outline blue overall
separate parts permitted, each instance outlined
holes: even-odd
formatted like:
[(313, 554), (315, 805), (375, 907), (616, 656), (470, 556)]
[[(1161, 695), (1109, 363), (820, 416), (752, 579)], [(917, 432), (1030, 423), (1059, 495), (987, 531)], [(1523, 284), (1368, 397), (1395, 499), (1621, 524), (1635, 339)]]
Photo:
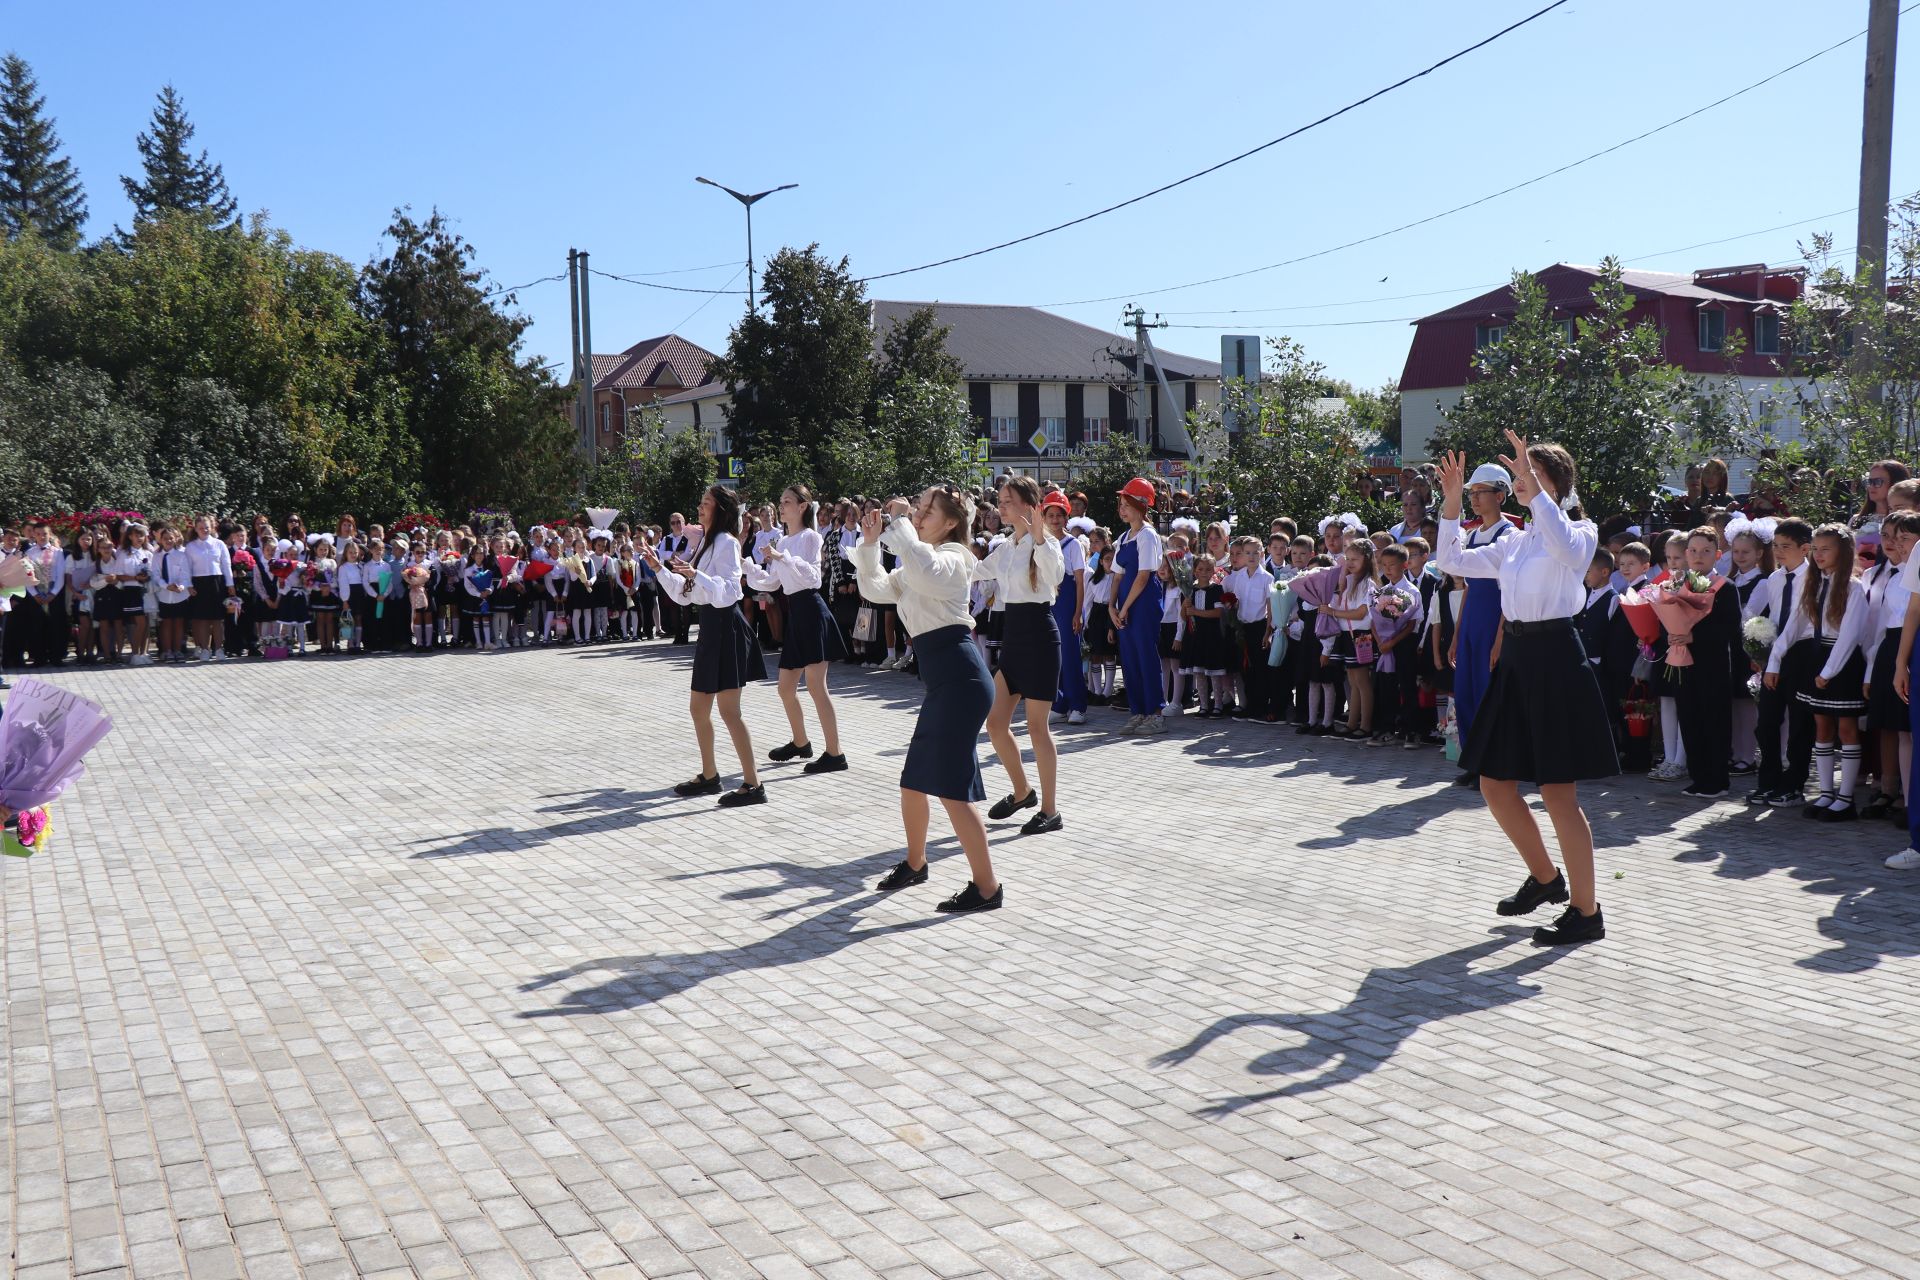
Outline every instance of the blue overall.
[(1088, 699), (1081, 648), (1082, 635), (1074, 629), (1078, 606), (1078, 594), (1074, 575), (1066, 574), (1059, 586), (1051, 610), (1059, 635), (1061, 655), (1058, 689), (1052, 710), (1064, 713), (1083, 712), (1087, 709)]
[[(1490, 659), (1501, 624), (1501, 594), (1497, 579), (1476, 577), (1470, 580), (1457, 633), (1457, 656), (1453, 685), (1453, 699), (1460, 743), (1466, 743), (1474, 715), (1491, 682)], [(1503, 517), (1492, 540), (1496, 541), (1514, 529)], [(1469, 535), (1467, 546), (1488, 545), (1473, 540), (1480, 530)]]
[(1153, 570), (1141, 570), (1137, 542), (1129, 537), (1116, 548), (1116, 569), (1112, 600), (1115, 610), (1124, 605), (1138, 574), (1147, 580), (1129, 612), (1126, 627), (1118, 629), (1118, 647), (1130, 712), (1142, 716), (1156, 716), (1162, 713), (1158, 635), (1162, 617), (1162, 593), (1155, 582)]

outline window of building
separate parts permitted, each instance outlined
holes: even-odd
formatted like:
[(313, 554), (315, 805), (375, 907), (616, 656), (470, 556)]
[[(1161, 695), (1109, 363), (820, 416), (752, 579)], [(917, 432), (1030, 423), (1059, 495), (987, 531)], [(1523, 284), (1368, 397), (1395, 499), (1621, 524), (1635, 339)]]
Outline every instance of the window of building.
[(1498, 343), (1504, 339), (1507, 333), (1507, 325), (1481, 325), (1476, 328), (1476, 350), (1483, 350)]
[(1699, 329), (1698, 344), (1700, 351), (1718, 352), (1724, 349), (1725, 337), (1726, 313), (1718, 308), (1711, 308), (1698, 312)]
[(1089, 418), (1085, 419), (1083, 430), (1083, 443), (1091, 445), (1106, 443), (1109, 437), (1109, 426), (1108, 419), (1103, 417), (1095, 418)]
[(990, 439), (994, 445), (1011, 445), (1017, 443), (1020, 439), (1019, 421), (1017, 417), (992, 417), (990, 421)]
[(1775, 355), (1781, 352), (1781, 317), (1777, 311), (1760, 311), (1754, 315), (1754, 351), (1758, 354)]
[(612, 407), (610, 403), (603, 403), (599, 406), (600, 414), (600, 421), (599, 428), (602, 434), (609, 434), (612, 429)]
[(1040, 419), (1040, 427), (1046, 434), (1048, 451), (1064, 446), (1066, 438), (1066, 420), (1062, 417), (1048, 417)]
[(1577, 334), (1577, 321), (1572, 318), (1566, 318), (1558, 321), (1557, 326), (1563, 341), (1570, 344), (1576, 340)]

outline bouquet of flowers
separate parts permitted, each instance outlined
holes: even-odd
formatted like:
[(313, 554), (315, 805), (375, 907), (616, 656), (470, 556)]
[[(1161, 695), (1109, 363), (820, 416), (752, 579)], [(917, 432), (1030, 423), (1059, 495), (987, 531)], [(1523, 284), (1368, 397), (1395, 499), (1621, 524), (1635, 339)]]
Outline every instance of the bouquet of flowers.
[(1767, 614), (1760, 614), (1744, 622), (1742, 629), (1742, 644), (1749, 658), (1756, 663), (1764, 663), (1770, 654), (1779, 632)]
[(409, 599), (410, 607), (417, 610), (430, 608), (426, 588), (432, 577), (431, 571), (425, 564), (411, 564), (402, 570), (402, 580), (409, 590)]
[(1712, 607), (1714, 596), (1725, 584), (1725, 577), (1689, 572), (1652, 585), (1648, 601), (1668, 637), (1667, 667), (1677, 674), (1694, 663), (1690, 649), (1693, 627)]
[[(475, 588), (481, 592), (486, 593), (491, 591), (495, 584), (496, 576), (491, 570), (483, 569), (477, 569), (472, 572), (470, 579)], [(480, 604), (480, 614), (485, 615), (490, 614), (490, 602), (483, 593)]]
[(295, 573), (300, 570), (301, 566), (297, 560), (281, 557), (276, 557), (268, 563), (268, 571), (283, 587)]
[(45, 681), (30, 678), (20, 681), (0, 717), (0, 816), (4, 817), (5, 829), (0, 852), (23, 858), (45, 849), (52, 833), (47, 807), (84, 773), (83, 757), (112, 729), (111, 717), (97, 704)]
[(1418, 595), (1401, 584), (1383, 584), (1374, 588), (1372, 595), (1372, 607), (1383, 619), (1398, 620), (1417, 603)]

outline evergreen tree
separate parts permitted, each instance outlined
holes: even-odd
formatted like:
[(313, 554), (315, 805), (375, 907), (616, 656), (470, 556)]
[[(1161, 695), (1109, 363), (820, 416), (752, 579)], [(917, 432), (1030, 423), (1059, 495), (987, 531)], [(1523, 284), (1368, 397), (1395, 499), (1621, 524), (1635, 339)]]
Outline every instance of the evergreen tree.
[(32, 229), (53, 246), (66, 250), (77, 246), (88, 211), (79, 177), (70, 159), (59, 154), (60, 142), (51, 120), (43, 114), (45, 102), (27, 62), (11, 52), (0, 60), (0, 227), (11, 240)]
[(233, 217), (238, 204), (228, 191), (221, 166), (211, 163), (204, 148), (196, 159), (187, 149), (196, 129), (187, 118), (182, 100), (170, 84), (162, 88), (149, 131), (139, 135), (136, 141), (143, 163), (144, 181), (122, 176), (121, 182), (134, 207), (136, 225), (169, 210), (201, 215), (214, 222), (224, 222)]

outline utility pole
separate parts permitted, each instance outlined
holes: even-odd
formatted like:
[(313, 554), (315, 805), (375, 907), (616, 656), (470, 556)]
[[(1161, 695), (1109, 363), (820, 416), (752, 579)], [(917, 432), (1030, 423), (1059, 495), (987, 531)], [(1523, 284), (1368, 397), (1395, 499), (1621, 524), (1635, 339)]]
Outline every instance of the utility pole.
[(573, 411), (576, 431), (576, 448), (585, 448), (586, 425), (583, 413), (580, 389), (587, 375), (583, 370), (580, 324), (580, 294), (577, 250), (568, 248), (568, 277), (570, 298), (571, 348), (572, 367), (570, 373), (576, 393)]
[[(1143, 426), (1147, 427), (1149, 448), (1158, 450), (1162, 445), (1160, 433), (1152, 424), (1153, 384), (1148, 381), (1147, 366), (1151, 360), (1154, 378), (1170, 409), (1175, 402), (1148, 333), (1150, 329), (1166, 327), (1167, 322), (1157, 315), (1153, 322), (1146, 321), (1144, 309), (1136, 305), (1125, 310), (1125, 322), (1134, 326), (1136, 337), (1136, 358), (1139, 362), (1137, 382), (1139, 389)], [(1189, 438), (1189, 457), (1192, 452)]]
[(584, 372), (583, 393), (586, 421), (584, 440), (585, 457), (589, 467), (597, 463), (597, 429), (591, 327), (589, 253), (581, 250), (578, 255), (580, 298), (582, 354)]
[[(1863, 124), (1860, 169), (1856, 264), (1867, 268), (1867, 282), (1876, 301), (1884, 298), (1887, 278), (1888, 211), (1895, 84), (1895, 62), (1899, 0), (1871, 0), (1864, 78)], [(1879, 378), (1871, 370), (1874, 341), (1856, 342), (1861, 371), (1868, 374), (1873, 400), (1880, 400)]]

